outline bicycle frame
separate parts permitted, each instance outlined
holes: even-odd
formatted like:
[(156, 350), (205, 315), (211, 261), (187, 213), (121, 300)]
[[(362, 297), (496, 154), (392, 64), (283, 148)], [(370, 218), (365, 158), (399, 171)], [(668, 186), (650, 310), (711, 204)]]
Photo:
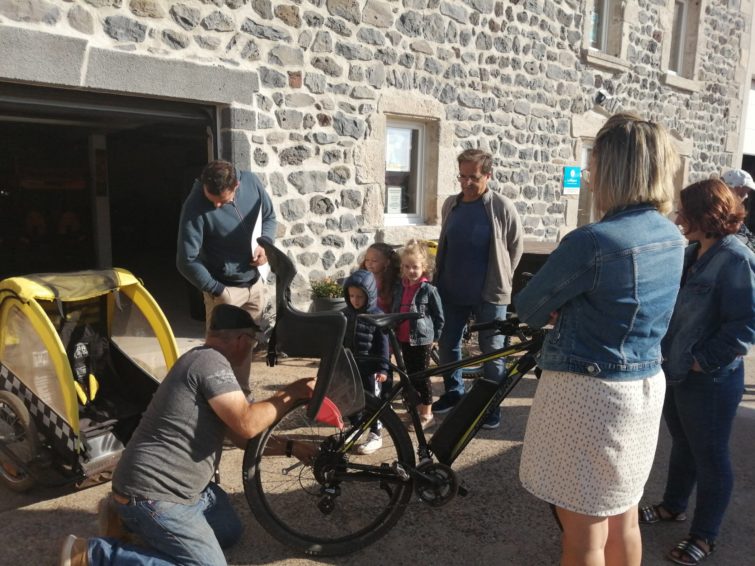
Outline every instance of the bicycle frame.
[[(449, 454), (443, 458), (443, 463), (450, 465), (482, 427), (483, 418), (491, 407), (496, 406), (507, 396), (525, 374), (536, 365), (535, 354), (541, 347), (545, 331), (535, 331), (534, 336), (515, 345), (509, 345), (491, 352), (478, 355), (447, 363), (410, 374), (406, 373), (400, 345), (392, 328), (387, 331), (397, 365), (388, 361), (389, 367), (399, 375), (399, 380), (383, 398), (377, 410), (365, 416), (362, 422), (347, 433), (345, 442), (338, 451), (343, 454), (352, 449), (358, 440), (399, 396), (403, 393), (406, 407), (414, 425), (414, 430), (418, 445), (417, 453), (420, 463), (432, 459), (432, 451), (425, 435), (416, 406), (416, 391), (411, 381), (441, 375), (458, 369), (523, 353), (507, 370), (500, 383), (496, 385), (495, 390), (483, 407), (466, 426), (459, 440), (455, 442)], [(360, 360), (386, 360), (373, 356), (355, 356)]]
[[(393, 528), (414, 496), (429, 506), (439, 507), (466, 493), (451, 465), (482, 426), (483, 417), (494, 404), (499, 404), (526, 372), (535, 367), (535, 355), (542, 343), (545, 331), (528, 331), (515, 319), (473, 325), (478, 330), (494, 328), (502, 334), (519, 336), (521, 343), (408, 374), (394, 329), (401, 321), (416, 317), (417, 313), (361, 315), (389, 336), (397, 363), (388, 365), (398, 377), (394, 385), (386, 388), (385, 396), (364, 398), (350, 351), (344, 349), (345, 316), (317, 316), (297, 311), (290, 303), (290, 284), (297, 271), (287, 256), (268, 242), (261, 239), (276, 277), (277, 302), (276, 327), (270, 340), (267, 363), (274, 364), (276, 345), (291, 355), (321, 358), (315, 397), (290, 408), (278, 421), (247, 444), (242, 465), (245, 495), (255, 519), (277, 540), (304, 553), (322, 556), (348, 554), (377, 540)], [(425, 378), (509, 356), (501, 383), (479, 378), (457, 406), (449, 413), (428, 441), (416, 406), (420, 398), (411, 380)], [(337, 385), (356, 385), (353, 397), (365, 403), (361, 415), (345, 429), (342, 421), (318, 420), (317, 414), (335, 376), (348, 380)], [(378, 419), (382, 424), (379, 447), (367, 451), (355, 445), (363, 435), (372, 429)], [(390, 405), (402, 396), (414, 426), (415, 445), (406, 427)], [(360, 409), (363, 404), (350, 402), (351, 396), (338, 405), (334, 397), (331, 402), (348, 417)], [(334, 370), (342, 353), (349, 366), (348, 376)], [(363, 360), (385, 360), (370, 356), (358, 356)], [(302, 334), (312, 338), (301, 340)]]

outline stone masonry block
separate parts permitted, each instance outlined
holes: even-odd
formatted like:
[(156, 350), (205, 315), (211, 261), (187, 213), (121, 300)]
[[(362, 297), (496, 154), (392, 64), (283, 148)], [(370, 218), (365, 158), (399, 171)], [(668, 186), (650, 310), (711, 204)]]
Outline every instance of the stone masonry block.
[[(200, 65), (192, 62), (158, 58), (92, 47), (90, 51), (88, 68), (82, 86), (125, 93), (143, 94), (173, 98), (207, 102), (252, 104), (254, 93), (259, 90), (259, 80), (256, 72), (234, 69), (218, 66)], [(51, 53), (56, 53), (52, 47), (46, 51), (46, 58)], [(28, 68), (40, 65), (38, 60)], [(0, 67), (6, 61), (3, 57)]]
[(7, 79), (57, 85), (79, 86), (81, 71), (86, 51), (87, 41), (82, 39), (60, 36), (28, 29), (23, 29), (2, 24), (0, 31), (0, 76)]

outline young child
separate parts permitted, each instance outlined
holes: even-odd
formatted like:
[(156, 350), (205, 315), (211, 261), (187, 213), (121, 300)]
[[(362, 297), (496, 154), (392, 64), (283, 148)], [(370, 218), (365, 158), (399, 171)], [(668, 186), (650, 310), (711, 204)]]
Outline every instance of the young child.
[[(382, 361), (357, 360), (358, 369), (362, 378), (365, 391), (379, 397), (381, 392), (382, 383), (386, 381), (388, 373), (388, 338), (376, 327), (357, 318), (358, 314), (365, 313), (376, 314), (384, 312), (377, 307), (377, 288), (375, 279), (369, 271), (359, 269), (348, 277), (343, 284), (345, 301), (347, 305), (344, 312), (348, 320), (344, 343), (356, 355), (365, 355), (378, 356)], [(372, 427), (365, 442), (356, 447), (359, 454), (371, 454), (382, 447), (381, 426), (379, 420)]]
[(392, 305), (395, 288), (399, 283), (400, 261), (397, 253), (389, 244), (377, 242), (371, 245), (367, 250), (359, 269), (365, 269), (371, 272), (375, 278), (378, 295), (377, 305), (383, 312), (387, 313), (391, 312)]
[[(402, 322), (397, 331), (397, 337), (400, 343), (407, 372), (410, 374), (427, 368), (431, 346), (439, 339), (444, 322), (443, 310), (438, 291), (428, 280), (431, 270), (431, 258), (425, 244), (411, 239), (400, 252), (401, 268), (401, 285), (394, 293), (393, 312), (419, 312), (423, 318)], [(420, 397), (418, 410), (423, 428), (431, 424), (433, 420), (430, 377), (412, 382)]]

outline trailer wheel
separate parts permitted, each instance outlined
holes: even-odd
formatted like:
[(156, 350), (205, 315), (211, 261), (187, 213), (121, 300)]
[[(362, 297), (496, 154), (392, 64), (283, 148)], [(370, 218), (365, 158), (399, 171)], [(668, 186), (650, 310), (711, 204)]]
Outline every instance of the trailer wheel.
[[(37, 455), (39, 448), (39, 441), (36, 427), (26, 406), (17, 396), (7, 391), (0, 391), (0, 446), (14, 454), (16, 458), (28, 467)], [(35, 485), (36, 481), (33, 477), (19, 468), (16, 461), (0, 450), (0, 481), (12, 491), (23, 492), (28, 490)]]

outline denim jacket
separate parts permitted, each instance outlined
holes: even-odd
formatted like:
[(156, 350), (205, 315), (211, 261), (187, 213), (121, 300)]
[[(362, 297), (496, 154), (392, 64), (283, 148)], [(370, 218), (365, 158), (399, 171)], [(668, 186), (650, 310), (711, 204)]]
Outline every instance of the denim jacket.
[(669, 324), (681, 277), (685, 242), (677, 227), (650, 205), (631, 206), (605, 216), (601, 221), (578, 228), (567, 235), (528, 285), (513, 298), (519, 319), (537, 328), (546, 325), (553, 310), (559, 313), (555, 326), (547, 335), (537, 363), (543, 369), (572, 372), (611, 380), (635, 380), (652, 376), (660, 370), (661, 360), (660, 344)]
[(687, 377), (693, 363), (697, 361), (705, 373), (712, 374), (738, 366), (740, 359), (755, 342), (755, 255), (734, 235), (729, 235), (716, 242), (703, 256), (696, 260), (699, 244), (695, 243), (688, 247), (685, 254), (685, 279), (682, 284), (668, 332), (662, 343), (664, 362), (663, 367), (669, 381), (680, 381)]
[[(427, 345), (437, 342), (444, 324), (444, 315), (439, 294), (435, 286), (427, 282), (422, 282), (413, 298), (409, 312), (418, 312), (423, 316), (418, 319), (409, 321), (409, 342), (411, 346)], [(392, 312), (400, 312), (401, 305), (404, 289), (402, 285), (397, 285), (394, 291)]]

